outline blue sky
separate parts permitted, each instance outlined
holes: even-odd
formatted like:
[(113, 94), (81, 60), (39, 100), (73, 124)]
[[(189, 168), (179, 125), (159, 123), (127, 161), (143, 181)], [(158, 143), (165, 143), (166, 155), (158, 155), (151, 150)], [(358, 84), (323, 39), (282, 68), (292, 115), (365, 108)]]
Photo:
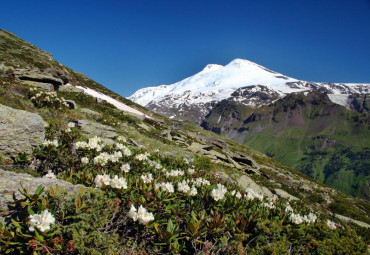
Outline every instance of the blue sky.
[(52, 53), (58, 61), (84, 74), (123, 96), (129, 96), (139, 88), (164, 84), (170, 84), (199, 72), (206, 64), (213, 63), (224, 65), (236, 58), (247, 59), (294, 78), (315, 81), (346, 82), (370, 82), (370, 0), (282, 0), (238, 1), (226, 0), (222, 1), (160, 0), (112, 1), (19, 1), (3, 1), (1, 7), (0, 26), (43, 49)]

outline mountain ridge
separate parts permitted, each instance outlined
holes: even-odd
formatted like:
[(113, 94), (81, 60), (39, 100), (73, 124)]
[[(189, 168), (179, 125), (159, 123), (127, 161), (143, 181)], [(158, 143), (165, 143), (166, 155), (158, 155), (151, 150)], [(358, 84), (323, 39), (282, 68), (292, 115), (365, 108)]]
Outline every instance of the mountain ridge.
[[(342, 105), (346, 107), (351, 107), (351, 103), (348, 100), (350, 95), (370, 93), (370, 83), (339, 83), (315, 82), (299, 80), (268, 69), (251, 61), (242, 59), (236, 59), (224, 66), (212, 64), (206, 66), (203, 70), (192, 76), (170, 85), (162, 85), (155, 87), (149, 87), (140, 89), (130, 96), (129, 99), (165, 116), (187, 121), (193, 121), (199, 124), (216, 103), (226, 99), (238, 101), (244, 104), (255, 108), (272, 103), (290, 93), (319, 90), (328, 94), (331, 101)], [(189, 108), (196, 112), (195, 120), (185, 116), (181, 109), (189, 110)], [(263, 99), (259, 98), (262, 94), (266, 97)], [(260, 92), (260, 96), (255, 94)]]

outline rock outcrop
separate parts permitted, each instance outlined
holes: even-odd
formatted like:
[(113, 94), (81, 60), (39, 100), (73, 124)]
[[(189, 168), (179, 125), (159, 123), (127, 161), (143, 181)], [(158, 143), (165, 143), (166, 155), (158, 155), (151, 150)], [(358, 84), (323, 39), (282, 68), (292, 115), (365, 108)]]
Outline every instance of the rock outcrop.
[(34, 147), (42, 143), (45, 137), (45, 123), (40, 115), (21, 110), (17, 110), (10, 107), (6, 106), (0, 104), (0, 154), (7, 156), (14, 156), (21, 152), (31, 153), (33, 148)]
[(88, 137), (92, 137), (96, 136), (109, 139), (113, 139), (117, 137), (118, 135), (113, 127), (106, 125), (98, 123), (94, 123), (90, 121), (86, 120), (79, 120), (78, 119), (77, 124), (81, 129), (81, 131), (87, 135)]
[(8, 211), (8, 203), (13, 201), (15, 197), (15, 199), (22, 199), (22, 194), (18, 191), (22, 187), (27, 188), (30, 194), (34, 193), (39, 185), (42, 185), (47, 190), (52, 187), (58, 186), (60, 188), (72, 194), (78, 192), (80, 189), (85, 188), (83, 185), (74, 185), (71, 183), (58, 179), (52, 179), (44, 177), (40, 178), (34, 177), (29, 174), (23, 173), (17, 173), (0, 169), (0, 212)]

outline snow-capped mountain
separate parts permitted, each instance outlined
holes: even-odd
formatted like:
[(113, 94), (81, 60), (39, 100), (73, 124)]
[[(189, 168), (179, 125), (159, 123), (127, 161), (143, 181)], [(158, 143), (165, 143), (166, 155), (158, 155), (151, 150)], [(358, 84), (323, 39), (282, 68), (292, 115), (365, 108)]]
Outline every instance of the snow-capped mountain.
[(257, 107), (272, 103), (278, 99), (282, 98), (291, 93), (302, 92), (316, 90), (327, 93), (331, 101), (349, 108), (350, 103), (348, 99), (350, 95), (370, 93), (370, 83), (366, 84), (342, 83), (324, 83), (304, 81), (289, 77), (266, 68), (251, 61), (240, 59), (235, 59), (225, 66), (214, 64), (209, 64), (200, 72), (179, 82), (169, 85), (162, 85), (155, 87), (149, 87), (140, 89), (130, 96), (129, 99), (165, 116), (181, 120), (190, 120), (194, 122), (200, 122), (217, 103), (225, 99), (236, 101), (252, 107)]

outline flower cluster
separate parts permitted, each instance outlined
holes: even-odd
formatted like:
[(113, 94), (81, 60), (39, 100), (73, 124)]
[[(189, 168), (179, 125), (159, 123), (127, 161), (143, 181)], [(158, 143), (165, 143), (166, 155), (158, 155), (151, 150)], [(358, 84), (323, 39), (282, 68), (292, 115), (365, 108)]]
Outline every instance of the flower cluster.
[(35, 227), (42, 232), (46, 232), (45, 231), (50, 229), (50, 225), (54, 224), (55, 223), (55, 219), (53, 215), (47, 210), (45, 210), (39, 214), (34, 214), (29, 217), (29, 231), (33, 232), (34, 230), (35, 232)]
[(88, 157), (82, 157), (81, 159), (81, 163), (86, 164), (88, 164), (90, 160), (89, 159)]
[(144, 161), (148, 160), (148, 156), (144, 154), (139, 154), (135, 156), (135, 159), (139, 161)]
[(234, 196), (239, 199), (243, 197), (242, 196), (240, 192), (238, 191), (237, 191), (234, 190), (229, 193), (233, 196)]
[(223, 199), (227, 191), (227, 189), (224, 185), (220, 184), (217, 184), (217, 188), (212, 190), (211, 193), (211, 195), (215, 201), (218, 201)]
[(317, 216), (315, 214), (311, 213), (310, 213), (307, 215), (302, 216), (299, 214), (291, 213), (290, 216), (290, 218), (293, 223), (298, 225), (304, 222), (308, 224), (315, 223), (317, 219)]
[(66, 132), (71, 132), (72, 130), (71, 129), (76, 127), (75, 123), (73, 122), (69, 122), (67, 127)]
[(174, 188), (173, 184), (169, 182), (164, 182), (162, 183), (156, 183), (155, 185), (155, 189), (157, 189), (161, 188), (161, 189), (170, 193), (173, 193), (175, 191)]
[(129, 164), (122, 164), (120, 168), (121, 171), (127, 173), (129, 172), (131, 168)]
[(247, 188), (246, 191), (246, 195), (245, 195), (248, 200), (252, 200), (257, 199), (261, 201), (263, 200), (263, 194), (259, 193), (254, 190), (250, 188)]
[(330, 229), (335, 230), (337, 228), (336, 224), (332, 221), (331, 220), (327, 220), (327, 225)]
[(55, 179), (56, 179), (56, 177), (54, 173), (53, 173), (50, 169), (46, 175), (44, 175), (44, 178)]
[(58, 141), (59, 140), (55, 139), (53, 140), (45, 140), (43, 143), (43, 144), (45, 147), (47, 146), (51, 146), (49, 145), (56, 147), (58, 147), (59, 146)]
[(94, 164), (103, 166), (107, 164), (108, 162), (112, 162), (114, 163), (118, 162), (121, 157), (122, 157), (122, 153), (119, 151), (117, 151), (112, 154), (107, 153), (107, 152), (100, 153), (98, 156), (94, 157)]
[(115, 145), (118, 150), (122, 151), (124, 155), (129, 157), (130, 155), (131, 157), (132, 153), (130, 149), (124, 145), (120, 143), (116, 143)]
[(168, 172), (165, 173), (167, 177), (175, 177), (182, 176), (184, 175), (184, 171), (178, 170), (170, 170), (172, 171)]
[(197, 190), (195, 186), (194, 185), (191, 187), (189, 186), (187, 181), (186, 180), (182, 180), (184, 181), (178, 182), (177, 187), (178, 185), (178, 191), (182, 192), (189, 195), (189, 196), (193, 196), (197, 195)]
[(35, 106), (40, 108), (42, 107), (46, 107), (58, 109), (62, 109), (64, 107), (68, 107), (68, 103), (66, 101), (63, 97), (59, 97), (56, 92), (46, 92), (39, 90), (36, 88), (31, 88), (29, 91), (29, 95), (31, 100), (35, 105)]
[(193, 184), (197, 187), (205, 186), (209, 186), (210, 184), (211, 183), (207, 180), (203, 178), (200, 177), (192, 180)]
[(128, 217), (129, 217), (134, 221), (140, 221), (138, 222), (145, 225), (149, 222), (154, 220), (154, 216), (153, 213), (149, 213), (146, 208), (144, 208), (141, 204), (140, 206), (137, 210), (134, 205), (132, 205), (130, 210), (128, 213)]
[(78, 149), (83, 149), (96, 150), (98, 152), (102, 150), (102, 146), (101, 144), (102, 142), (100, 138), (95, 136), (95, 137), (89, 139), (88, 142), (80, 141), (82, 142), (76, 142), (75, 144), (75, 148)]
[(120, 179), (116, 174), (111, 180), (110, 176), (105, 174), (106, 175), (97, 175), (94, 182), (95, 182), (96, 187), (100, 188), (104, 186), (102, 185), (109, 186), (112, 188), (119, 189), (126, 189), (128, 188), (127, 184), (126, 179), (122, 177)]
[(153, 177), (151, 173), (145, 175), (141, 175), (141, 179), (142, 179), (144, 183), (151, 183), (153, 181)]

